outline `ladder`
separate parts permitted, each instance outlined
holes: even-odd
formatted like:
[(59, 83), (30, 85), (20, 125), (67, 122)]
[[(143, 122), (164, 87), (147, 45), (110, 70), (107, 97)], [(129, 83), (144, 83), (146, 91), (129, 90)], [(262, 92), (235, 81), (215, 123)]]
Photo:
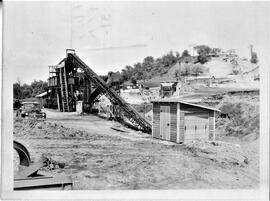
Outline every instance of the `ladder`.
[(105, 94), (112, 103), (112, 104), (119, 105), (119, 107), (123, 109), (124, 115), (130, 122), (140, 130), (141, 130), (147, 133), (151, 133), (152, 128), (151, 124), (147, 121), (130, 105), (122, 98), (112, 89), (110, 89), (104, 81), (103, 79), (102, 79), (92, 70), (74, 53), (68, 53), (67, 56), (66, 62), (70, 63), (75, 66), (81, 68), (85, 73), (86, 77), (92, 81), (98, 86), (101, 93)]
[(66, 74), (65, 67), (61, 67), (60, 70), (60, 82), (61, 88), (62, 104), (63, 112), (69, 112), (69, 106), (68, 97), (67, 80)]

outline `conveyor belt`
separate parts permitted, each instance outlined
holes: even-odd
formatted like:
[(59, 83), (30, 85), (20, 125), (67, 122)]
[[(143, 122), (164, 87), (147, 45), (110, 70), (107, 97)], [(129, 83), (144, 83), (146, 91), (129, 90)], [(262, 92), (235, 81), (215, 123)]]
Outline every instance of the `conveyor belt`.
[(105, 82), (93, 71), (74, 53), (68, 53), (67, 56), (67, 61), (71, 63), (75, 66), (80, 68), (84, 70), (86, 76), (98, 86), (103, 94), (105, 94), (112, 103), (118, 105), (122, 108), (124, 112), (124, 116), (135, 126), (139, 129), (147, 133), (151, 133), (151, 128), (152, 130), (151, 124), (144, 119), (136, 110), (118, 95), (114, 90), (109, 88)]

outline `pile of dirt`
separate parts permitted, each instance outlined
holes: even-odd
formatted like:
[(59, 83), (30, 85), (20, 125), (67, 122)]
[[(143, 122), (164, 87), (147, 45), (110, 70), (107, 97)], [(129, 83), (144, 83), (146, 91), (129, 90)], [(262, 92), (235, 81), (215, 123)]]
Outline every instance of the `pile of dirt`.
[(139, 90), (134, 90), (130, 91), (121, 93), (121, 97), (127, 102), (131, 104), (141, 104), (146, 102), (148, 101), (144, 100), (139, 91)]
[(188, 94), (192, 92), (194, 92), (195, 89), (193, 85), (191, 85), (188, 83), (183, 82), (179, 82), (177, 85), (177, 88), (175, 94), (174, 92), (174, 96), (176, 96)]
[(159, 98), (159, 92), (160, 88), (158, 87), (154, 87), (156, 88), (144, 89), (135, 89), (127, 91), (124, 91), (120, 94), (122, 98), (126, 101), (131, 104), (135, 104), (150, 103), (150, 101), (154, 100)]
[(56, 139), (62, 138), (66, 139), (67, 138), (74, 138), (72, 137), (81, 138), (87, 138), (88, 136), (87, 132), (74, 129), (70, 128), (63, 127), (63, 126), (58, 124), (39, 120), (29, 119), (15, 118), (14, 121), (14, 129), (13, 134), (19, 137), (20, 136), (24, 136), (24, 138), (30, 138), (34, 136), (37, 137), (44, 137), (45, 139), (49, 139), (58, 138)]
[(159, 96), (160, 91), (160, 87), (154, 87), (156, 88), (145, 89), (141, 89), (140, 92), (141, 97), (142, 95), (143, 100), (149, 103), (150, 101), (158, 99), (160, 95)]
[(237, 165), (244, 166), (248, 164), (249, 160), (247, 156), (243, 151), (240, 146), (241, 145), (218, 141), (212, 141), (214, 142), (196, 140), (196, 141), (185, 144), (186, 148), (187, 149), (196, 157), (200, 157), (203, 159), (207, 159), (213, 161), (222, 165)]

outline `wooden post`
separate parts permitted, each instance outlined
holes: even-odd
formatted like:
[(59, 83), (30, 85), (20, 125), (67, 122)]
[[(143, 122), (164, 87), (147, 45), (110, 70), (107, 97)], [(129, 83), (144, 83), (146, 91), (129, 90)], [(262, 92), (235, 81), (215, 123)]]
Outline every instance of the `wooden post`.
[(154, 136), (154, 103), (152, 103), (152, 139)]
[(181, 62), (179, 62), (179, 80), (181, 80)]
[(57, 96), (57, 100), (58, 110), (59, 112), (61, 110), (60, 105), (59, 95), (57, 91), (56, 92)]
[(85, 101), (89, 103), (90, 94), (89, 91), (90, 93), (89, 86), (89, 82), (87, 79), (86, 84), (86, 97), (87, 101)]
[(180, 143), (180, 103), (177, 103), (177, 141), (175, 142)]
[(213, 111), (213, 142), (215, 139), (215, 111)]

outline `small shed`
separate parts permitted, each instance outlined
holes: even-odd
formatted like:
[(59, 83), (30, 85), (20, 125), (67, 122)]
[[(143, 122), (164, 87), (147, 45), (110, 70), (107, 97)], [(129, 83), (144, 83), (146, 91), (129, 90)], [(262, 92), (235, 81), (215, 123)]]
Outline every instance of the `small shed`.
[(37, 97), (39, 104), (40, 102), (40, 104), (43, 109), (46, 105), (46, 103), (47, 95), (52, 91), (49, 90), (40, 94), (36, 95), (36, 99)]
[(160, 90), (160, 95), (162, 98), (167, 97), (171, 97), (174, 93), (175, 91), (176, 93), (176, 86), (178, 82), (176, 81), (168, 81), (164, 82), (160, 82), (161, 87)]
[(204, 106), (194, 104), (186, 102), (179, 100), (168, 99), (168, 100), (163, 99), (159, 100), (152, 101), (153, 108), (152, 129), (152, 137), (179, 143), (183, 143), (192, 141), (196, 139), (207, 140), (215, 140), (215, 112), (220, 110)]

